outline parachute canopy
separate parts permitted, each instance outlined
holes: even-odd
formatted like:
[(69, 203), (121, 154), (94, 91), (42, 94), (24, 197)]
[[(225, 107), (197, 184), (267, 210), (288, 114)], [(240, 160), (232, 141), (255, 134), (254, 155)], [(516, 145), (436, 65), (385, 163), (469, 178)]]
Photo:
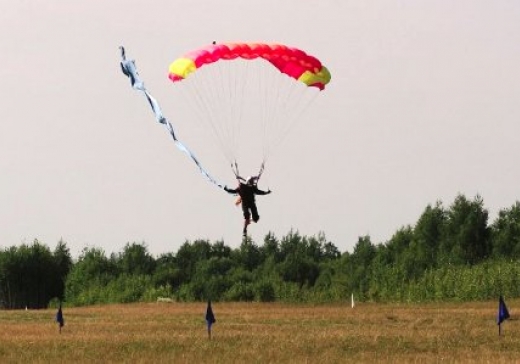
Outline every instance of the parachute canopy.
[[(308, 109), (317, 94), (324, 90), (331, 78), (329, 70), (316, 58), (297, 48), (279, 44), (251, 43), (215, 43), (191, 51), (171, 63), (169, 67), (169, 76), (179, 97), (172, 98), (178, 109), (189, 108), (194, 119), (200, 122), (204, 130), (212, 134), (217, 145), (237, 176), (239, 176), (237, 162), (242, 167), (246, 166), (245, 174), (254, 174), (251, 168), (255, 169), (260, 166), (259, 176), (267, 159), (286, 136), (292, 127)], [(199, 143), (203, 138), (197, 137)]]
[(281, 72), (309, 86), (313, 86), (323, 90), (328, 82), (329, 83), (331, 76), (327, 68), (317, 59), (296, 48), (278, 44), (246, 43), (227, 43), (225, 44), (215, 44), (204, 47), (188, 53), (182, 57), (172, 62), (169, 68), (169, 78), (174, 82), (182, 80), (186, 78), (202, 66), (222, 60), (232, 60), (238, 58), (250, 60), (251, 59), (262, 58), (269, 62)]

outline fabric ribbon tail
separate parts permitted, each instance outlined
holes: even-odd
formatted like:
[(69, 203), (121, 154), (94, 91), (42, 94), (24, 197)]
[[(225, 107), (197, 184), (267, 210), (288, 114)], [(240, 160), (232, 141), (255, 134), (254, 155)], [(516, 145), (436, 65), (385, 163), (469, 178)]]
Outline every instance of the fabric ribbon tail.
[(130, 79), (131, 85), (134, 89), (142, 92), (145, 96), (154, 114), (156, 120), (165, 126), (172, 137), (178, 149), (184, 152), (197, 166), (202, 175), (210, 182), (224, 190), (224, 186), (216, 181), (202, 166), (193, 153), (181, 142), (177, 138), (173, 126), (164, 116), (158, 102), (146, 89), (138, 73), (134, 60), (127, 60), (124, 47), (120, 46), (121, 54), (121, 60), (120, 64), (123, 73)]
[(211, 176), (203, 167), (194, 154), (181, 142), (179, 140), (175, 140), (175, 143), (178, 149), (185, 153), (196, 165), (203, 176), (209, 181), (217, 186), (222, 189), (224, 189), (224, 186), (218, 182), (213, 178)]
[[(160, 106), (156, 99), (145, 89), (143, 91), (151, 107), (157, 121), (162, 124), (166, 124), (168, 123), (166, 118), (164, 117)], [(170, 125), (171, 131), (174, 128)]]
[(145, 87), (143, 81), (141, 80), (136, 68), (134, 60), (128, 60), (124, 59), (120, 62), (121, 68), (122, 70), (125, 75), (130, 78), (131, 84), (132, 87), (137, 90), (144, 91)]

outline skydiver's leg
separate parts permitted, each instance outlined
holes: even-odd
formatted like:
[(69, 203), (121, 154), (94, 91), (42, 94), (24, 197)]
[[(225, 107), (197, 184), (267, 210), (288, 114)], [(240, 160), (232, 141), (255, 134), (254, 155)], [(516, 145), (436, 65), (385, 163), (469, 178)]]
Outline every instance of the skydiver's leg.
[(259, 216), (256, 204), (253, 204), (251, 207), (252, 218), (255, 223), (259, 221), (260, 216)]
[(247, 204), (242, 203), (243, 214), (244, 218), (247, 222), (247, 224), (249, 224), (251, 216), (250, 210), (250, 206), (246, 205)]
[(251, 214), (250, 213), (249, 208), (250, 207), (243, 203), (242, 204), (243, 213), (244, 217), (244, 221), (243, 234), (244, 236), (247, 235), (247, 227), (250, 223)]

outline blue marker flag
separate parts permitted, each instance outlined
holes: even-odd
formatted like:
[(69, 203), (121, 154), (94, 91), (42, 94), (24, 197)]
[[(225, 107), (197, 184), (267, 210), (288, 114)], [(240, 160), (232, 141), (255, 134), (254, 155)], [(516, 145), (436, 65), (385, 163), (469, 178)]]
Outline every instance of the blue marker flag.
[(499, 303), (497, 319), (497, 324), (499, 325), (505, 320), (510, 318), (510, 315), (506, 305), (504, 301), (502, 296), (500, 296), (499, 299)]
[(211, 302), (212, 301), (208, 300), (207, 311), (206, 309), (206, 314), (205, 318), (207, 323), (208, 329), (209, 330), (211, 329), (212, 323), (213, 325), (216, 321), (214, 314), (212, 310)]
[(56, 314), (56, 321), (59, 325), (59, 331), (61, 334), (61, 329), (64, 325), (64, 319), (62, 309), (62, 307), (61, 302), (58, 310)]

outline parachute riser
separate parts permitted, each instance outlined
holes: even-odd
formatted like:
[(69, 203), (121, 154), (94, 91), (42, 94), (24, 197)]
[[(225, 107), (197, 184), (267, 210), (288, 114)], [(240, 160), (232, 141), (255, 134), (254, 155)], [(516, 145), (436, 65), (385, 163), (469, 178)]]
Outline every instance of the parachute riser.
[[(236, 178), (239, 182), (246, 182), (246, 179), (240, 176), (238, 165), (236, 161), (235, 160), (232, 164), (231, 162), (231, 168)], [(266, 160), (262, 161), (258, 174), (254, 176), (257, 183), (260, 179), (265, 169), (265, 161)]]

